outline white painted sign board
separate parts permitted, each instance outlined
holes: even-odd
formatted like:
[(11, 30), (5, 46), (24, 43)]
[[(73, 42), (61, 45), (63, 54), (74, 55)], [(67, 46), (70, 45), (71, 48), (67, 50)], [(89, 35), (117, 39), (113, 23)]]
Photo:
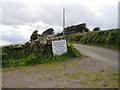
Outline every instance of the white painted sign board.
[(56, 55), (61, 55), (66, 52), (67, 52), (67, 47), (66, 40), (55, 40), (57, 41), (52, 41), (52, 46), (53, 54)]

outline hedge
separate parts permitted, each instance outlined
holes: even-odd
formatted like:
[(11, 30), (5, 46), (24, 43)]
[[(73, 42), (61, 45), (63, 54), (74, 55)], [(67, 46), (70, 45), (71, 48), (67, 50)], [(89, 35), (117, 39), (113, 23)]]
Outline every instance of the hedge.
[(105, 45), (103, 44), (110, 45), (114, 45), (119, 47), (120, 45), (120, 29), (111, 29), (111, 30), (97, 31), (88, 32), (83, 34), (84, 33), (78, 33), (74, 34), (66, 35), (67, 40), (70, 41), (75, 41), (79, 42), (83, 44), (87, 44), (92, 43), (97, 44), (101, 44)]

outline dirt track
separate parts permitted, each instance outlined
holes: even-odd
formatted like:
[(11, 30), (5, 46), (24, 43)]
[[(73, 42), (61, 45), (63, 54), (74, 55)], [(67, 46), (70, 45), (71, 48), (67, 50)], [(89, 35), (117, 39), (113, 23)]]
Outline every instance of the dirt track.
[(99, 88), (100, 87), (117, 87), (117, 82), (112, 80), (113, 81), (108, 81), (112, 79), (109, 79), (114, 77), (110, 76), (112, 77), (109, 76), (111, 71), (116, 73), (118, 71), (112, 67), (108, 65), (95, 60), (85, 56), (82, 56), (82, 57), (74, 59), (57, 62), (46, 64), (42, 64), (34, 66), (29, 66), (17, 68), (12, 68), (4, 69), (3, 72), (2, 79), (3, 77), (2, 87), (5, 88), (80, 88), (95, 87), (95, 86)]

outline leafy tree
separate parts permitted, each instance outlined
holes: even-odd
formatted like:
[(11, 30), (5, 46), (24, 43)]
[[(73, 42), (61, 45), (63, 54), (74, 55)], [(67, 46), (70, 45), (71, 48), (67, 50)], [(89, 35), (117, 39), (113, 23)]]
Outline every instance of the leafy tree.
[(89, 32), (90, 31), (86, 26), (87, 24), (86, 23), (82, 23), (82, 24), (71, 26), (65, 28), (65, 34), (69, 34), (81, 32), (82, 34), (84, 30), (84, 32)]
[(92, 30), (94, 31), (100, 31), (100, 27), (97, 27)]
[(42, 36), (50, 35), (54, 34), (54, 32), (53, 28), (50, 28), (48, 29), (42, 33)]
[(30, 41), (34, 41), (34, 40), (38, 39), (38, 31), (37, 30), (33, 31), (33, 32), (30, 38)]

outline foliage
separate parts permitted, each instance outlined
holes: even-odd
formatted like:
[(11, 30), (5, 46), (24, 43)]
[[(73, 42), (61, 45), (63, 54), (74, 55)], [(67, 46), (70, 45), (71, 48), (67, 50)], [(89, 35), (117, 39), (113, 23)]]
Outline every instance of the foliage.
[(31, 41), (38, 39), (38, 33), (37, 35), (38, 31), (36, 29), (32, 34), (30, 38), (30, 42)]
[(82, 33), (85, 32), (89, 32), (89, 30), (86, 26), (86, 23), (83, 23), (81, 24), (68, 27), (65, 28), (65, 33), (66, 35), (80, 32)]
[(69, 41), (75, 41), (79, 42), (83, 44), (88, 44), (99, 45), (104, 46), (109, 48), (118, 49), (120, 45), (120, 29), (113, 29), (111, 30), (99, 31), (93, 32), (95, 31), (91, 32), (88, 32), (83, 34), (83, 33), (72, 34), (70, 35), (66, 35), (66, 39)]
[(71, 45), (69, 46), (68, 47), (68, 51), (67, 55), (70, 57), (79, 57), (81, 55), (80, 52)]
[[(72, 46), (68, 46), (68, 52), (63, 54), (64, 55), (58, 56), (54, 56), (52, 52), (52, 44), (50, 43), (46, 43), (44, 46), (44, 43), (40, 43), (40, 39), (37, 38), (41, 37), (38, 33), (37, 35), (38, 31), (36, 29), (32, 34), (30, 38), (30, 41), (32, 42), (27, 42), (24, 44), (20, 44), (5, 46), (2, 47), (2, 63), (3, 67), (15, 67), (20, 66), (33, 65), (43, 63), (51, 62), (56, 61), (63, 60), (75, 57), (79, 57), (81, 54)], [(45, 31), (44, 31), (42, 35), (54, 34), (52, 33), (54, 33), (52, 28), (50, 28)]]
[(53, 28), (50, 28), (48, 29), (41, 34), (44, 36), (54, 34), (54, 32)]
[(97, 27), (92, 30), (94, 31), (100, 31), (100, 27)]
[(75, 57), (79, 57), (81, 54), (72, 46), (68, 46), (68, 52), (63, 54), (64, 55), (58, 56), (54, 56), (52, 52), (52, 46), (50, 45), (43, 45), (35, 44), (33, 45), (29, 43), (25, 43), (25, 45), (22, 45), (22, 47), (18, 49), (17, 47), (17, 49), (15, 48), (10, 49), (11, 46), (4, 46), (2, 49), (3, 53), (2, 54), (2, 62), (3, 68), (8, 67), (16, 67), (21, 66), (34, 65), (38, 64), (51, 62), (63, 60), (68, 59)]

